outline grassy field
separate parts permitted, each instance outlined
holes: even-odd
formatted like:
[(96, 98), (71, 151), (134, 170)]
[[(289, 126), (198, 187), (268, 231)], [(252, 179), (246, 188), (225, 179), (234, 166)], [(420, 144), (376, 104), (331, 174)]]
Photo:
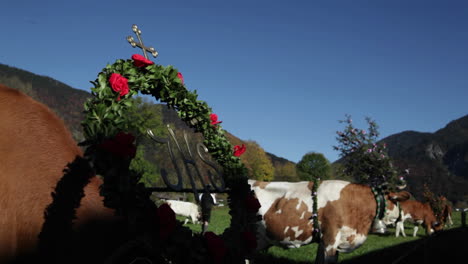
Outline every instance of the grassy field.
[[(413, 229), (413, 225), (405, 222), (405, 232), (408, 237), (395, 237), (395, 228), (389, 228), (389, 233), (386, 235), (378, 235), (370, 234), (365, 242), (361, 247), (350, 253), (339, 255), (339, 261), (349, 260), (358, 256), (400, 244), (406, 242), (414, 241), (422, 238), (426, 235), (424, 230), (421, 226), (416, 237), (412, 237)], [(315, 259), (317, 244), (312, 244), (296, 249), (286, 249), (276, 246), (271, 247), (266, 251), (261, 253), (257, 263), (269, 263), (267, 264), (284, 263), (296, 264), (303, 263), (311, 263)], [(216, 207), (212, 212), (212, 217), (208, 230), (218, 234), (223, 233), (224, 229), (230, 225), (230, 216), (228, 213), (228, 207)], [(454, 212), (453, 217), (454, 226), (450, 228), (461, 227), (461, 213), (457, 212)], [(196, 232), (201, 232), (201, 227), (190, 223), (186, 225)], [(184, 219), (178, 216), (178, 219), (182, 221)]]

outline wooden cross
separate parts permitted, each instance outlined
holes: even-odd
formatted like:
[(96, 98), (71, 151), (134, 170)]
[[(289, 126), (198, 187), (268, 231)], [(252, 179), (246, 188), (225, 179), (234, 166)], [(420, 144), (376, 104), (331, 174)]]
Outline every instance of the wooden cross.
[(158, 52), (152, 47), (148, 47), (144, 46), (143, 42), (140, 35), (141, 35), (141, 30), (134, 24), (132, 27), (133, 32), (137, 35), (139, 42), (135, 42), (135, 40), (130, 36), (127, 37), (127, 40), (134, 48), (138, 46), (140, 48), (143, 50), (144, 57), (147, 59), (148, 59), (146, 52), (150, 52), (155, 59), (158, 55)]

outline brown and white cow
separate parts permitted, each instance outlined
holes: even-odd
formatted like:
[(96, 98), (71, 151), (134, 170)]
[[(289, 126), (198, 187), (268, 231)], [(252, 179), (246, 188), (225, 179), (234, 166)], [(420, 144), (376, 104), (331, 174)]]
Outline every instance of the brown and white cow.
[[(363, 244), (366, 239), (376, 215), (377, 204), (372, 189), (368, 186), (336, 180), (322, 181), (317, 190), (317, 200), (318, 218), (322, 234), (317, 256), (316, 263), (336, 263), (338, 258), (338, 252), (350, 252)], [(313, 222), (311, 218), (313, 205), (311, 193), (313, 182), (264, 182), (249, 180), (249, 183), (261, 205), (259, 212), (263, 220), (259, 222), (258, 249), (263, 249), (273, 244), (277, 244), (292, 248), (312, 243)], [(410, 198), (406, 193), (400, 197), (394, 193), (395, 200), (402, 200)]]
[[(62, 121), (47, 107), (16, 90), (0, 85), (0, 263), (5, 263), (9, 260), (35, 252), (38, 241), (38, 236), (44, 222), (44, 212), (46, 208), (52, 201), (51, 193), (62, 176), (65, 165), (83, 154)], [(101, 181), (95, 176), (85, 188), (85, 196), (81, 201), (81, 205), (77, 211), (77, 218), (74, 223), (76, 227), (90, 220), (112, 217), (113, 211), (103, 206), (102, 198), (99, 194), (99, 188)]]
[(388, 193), (386, 197), (387, 201), (384, 216), (382, 220), (383, 223), (387, 226), (395, 226), (401, 215), (401, 209), (399, 201), (399, 199), (404, 192), (409, 200), (411, 196), (410, 192), (402, 191), (398, 193), (391, 193), (393, 192)]
[(411, 222), (415, 224), (414, 228), (413, 237), (415, 237), (419, 228), (417, 227), (422, 224), (426, 231), (426, 234), (429, 235), (440, 230), (444, 227), (438, 221), (429, 203), (423, 203), (419, 201), (413, 200), (408, 200), (401, 202), (400, 201), (401, 215), (400, 219), (396, 222), (396, 237), (398, 237), (400, 232), (401, 232), (403, 236), (406, 236), (404, 229), (404, 222), (407, 221)]

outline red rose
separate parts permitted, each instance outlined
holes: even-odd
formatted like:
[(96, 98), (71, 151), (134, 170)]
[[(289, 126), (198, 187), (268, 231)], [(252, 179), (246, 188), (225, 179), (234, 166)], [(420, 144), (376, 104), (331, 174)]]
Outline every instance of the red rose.
[(119, 94), (117, 101), (119, 101), (121, 96), (124, 96), (129, 93), (128, 80), (124, 77), (121, 75), (116, 73), (112, 73), (109, 79), (109, 82), (113, 91), (118, 92)]
[(222, 123), (222, 121), (218, 121), (218, 116), (216, 114), (212, 113), (213, 114), (210, 114), (211, 125), (215, 125), (221, 123)]
[(248, 210), (248, 211), (253, 212), (258, 212), (258, 211), (261, 206), (260, 202), (258, 200), (254, 195), (251, 194), (247, 196), (245, 200), (245, 205)]
[(138, 54), (135, 54), (133, 55), (132, 56), (134, 66), (139, 67), (146, 67), (146, 66), (154, 64), (155, 63), (147, 59), (143, 56)]
[(184, 80), (183, 76), (179, 71), (177, 74), (177, 77), (181, 80), (182, 84), (184, 84)]
[(159, 234), (161, 239), (164, 240), (168, 238), (171, 233), (172, 233), (176, 226), (176, 217), (174, 212), (167, 203), (161, 205), (158, 209), (159, 228), (160, 232)]
[(223, 263), (223, 259), (226, 254), (227, 250), (226, 246), (224, 245), (224, 241), (218, 236), (212, 232), (207, 232), (203, 235), (206, 240), (208, 249), (210, 253), (213, 257), (215, 263)]
[(248, 231), (244, 231), (242, 234), (242, 238), (245, 243), (245, 244), (250, 252), (254, 251), (257, 247), (257, 239), (255, 235), (252, 232)]
[(136, 154), (136, 148), (134, 144), (133, 143), (135, 139), (133, 135), (129, 133), (127, 134), (128, 133), (119, 132), (113, 139), (109, 139), (103, 142), (99, 145), (100, 148), (105, 150), (117, 156), (119, 156), (125, 158), (129, 157), (130, 158), (134, 158)]
[(246, 150), (246, 148), (244, 144), (241, 145), (243, 146), (236, 145), (234, 148), (234, 153), (233, 155), (237, 157), (240, 157)]

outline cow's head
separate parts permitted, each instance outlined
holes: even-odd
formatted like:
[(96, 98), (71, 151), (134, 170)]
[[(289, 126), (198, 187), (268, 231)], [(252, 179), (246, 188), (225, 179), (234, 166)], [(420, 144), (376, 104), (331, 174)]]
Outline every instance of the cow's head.
[(443, 225), (438, 221), (434, 221), (429, 223), (426, 226), (426, 231), (428, 235), (431, 235), (442, 230), (443, 229)]
[(443, 224), (438, 219), (436, 215), (429, 204), (430, 203), (425, 203), (424, 205), (426, 212), (426, 214), (423, 225), (425, 225), (427, 234), (429, 234), (429, 235), (442, 230), (443, 228)]
[[(402, 202), (408, 200), (411, 196), (410, 192), (405, 191), (402, 191), (398, 192), (386, 192), (385, 196), (386, 202), (385, 215), (383, 219), (382, 219), (384, 224), (387, 225), (392, 225), (396, 222), (400, 215), (400, 211), (397, 205), (397, 202)], [(378, 231), (374, 228), (374, 232)], [(385, 230), (381, 228), (380, 228), (380, 230)]]

